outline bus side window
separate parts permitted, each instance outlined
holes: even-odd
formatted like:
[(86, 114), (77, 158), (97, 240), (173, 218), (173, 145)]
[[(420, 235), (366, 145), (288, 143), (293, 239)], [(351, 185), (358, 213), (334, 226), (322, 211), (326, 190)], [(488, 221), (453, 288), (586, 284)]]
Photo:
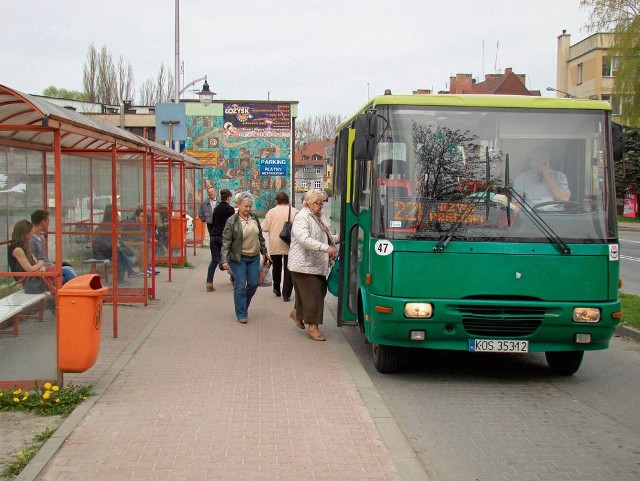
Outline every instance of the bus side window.
[(363, 211), (369, 210), (370, 206), (371, 189), (370, 185), (371, 181), (371, 171), (372, 161), (356, 161), (355, 186), (353, 198), (354, 204), (354, 209), (356, 213)]

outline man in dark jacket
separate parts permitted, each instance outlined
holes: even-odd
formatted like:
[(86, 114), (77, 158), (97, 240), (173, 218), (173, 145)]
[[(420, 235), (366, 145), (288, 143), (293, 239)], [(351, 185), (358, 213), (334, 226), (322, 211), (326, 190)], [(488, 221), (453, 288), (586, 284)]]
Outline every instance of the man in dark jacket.
[(214, 291), (213, 280), (216, 269), (220, 261), (220, 256), (222, 244), (222, 235), (227, 219), (235, 213), (235, 209), (230, 206), (228, 202), (232, 194), (227, 188), (220, 191), (221, 200), (214, 209), (212, 213), (212, 223), (207, 225), (209, 229), (210, 245), (211, 255), (212, 259), (207, 272), (206, 291)]

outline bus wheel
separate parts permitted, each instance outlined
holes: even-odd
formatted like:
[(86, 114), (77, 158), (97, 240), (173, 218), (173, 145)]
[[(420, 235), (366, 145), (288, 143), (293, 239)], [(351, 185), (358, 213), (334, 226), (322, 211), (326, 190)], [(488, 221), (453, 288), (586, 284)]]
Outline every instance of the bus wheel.
[(374, 365), (380, 373), (392, 373), (398, 370), (400, 356), (400, 351), (398, 347), (379, 344), (372, 344), (373, 360)]
[(554, 374), (561, 375), (572, 375), (576, 373), (580, 366), (584, 355), (584, 351), (562, 351), (554, 352), (546, 351), (545, 356), (549, 367)]

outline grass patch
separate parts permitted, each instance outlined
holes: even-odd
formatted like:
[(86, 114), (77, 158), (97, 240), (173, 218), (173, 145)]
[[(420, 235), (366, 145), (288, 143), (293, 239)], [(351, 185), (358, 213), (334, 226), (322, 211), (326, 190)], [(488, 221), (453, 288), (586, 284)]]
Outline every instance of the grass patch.
[[(0, 411), (18, 411), (31, 413), (40, 416), (51, 416), (58, 415), (66, 417), (82, 402), (92, 395), (92, 386), (79, 386), (69, 385), (61, 388), (58, 383), (46, 383), (41, 387), (37, 385), (32, 389), (17, 388), (12, 390), (0, 390)], [(18, 475), (35, 455), (42, 446), (56, 431), (48, 428), (34, 437), (32, 442), (25, 444), (21, 450), (17, 452), (14, 460), (3, 465), (3, 475), (10, 478)]]
[(624, 222), (631, 223), (640, 223), (640, 218), (632, 218), (621, 216), (620, 215), (616, 217), (619, 223), (626, 223)]
[(622, 307), (622, 316), (621, 323), (630, 326), (640, 329), (640, 296), (618, 292)]
[(48, 416), (59, 415), (66, 416), (72, 412), (76, 406), (92, 394), (92, 386), (78, 386), (70, 385), (60, 388), (58, 384), (45, 383), (42, 387), (36, 385), (33, 389), (25, 390), (18, 388), (11, 390), (0, 390), (0, 411), (19, 411), (28, 412), (42, 416)]
[(48, 428), (41, 433), (34, 436), (33, 441), (25, 444), (21, 450), (16, 453), (16, 458), (11, 462), (4, 465), (2, 473), (6, 477), (10, 478), (18, 476), (47, 440), (53, 435), (55, 431)]

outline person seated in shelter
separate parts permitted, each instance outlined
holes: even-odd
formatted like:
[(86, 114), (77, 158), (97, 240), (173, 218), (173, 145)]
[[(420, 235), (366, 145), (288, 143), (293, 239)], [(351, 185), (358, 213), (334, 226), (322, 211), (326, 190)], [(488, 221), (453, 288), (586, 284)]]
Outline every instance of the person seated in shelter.
[(168, 239), (169, 235), (168, 220), (168, 206), (159, 203), (156, 207), (154, 221), (156, 229), (157, 242), (156, 245), (156, 255), (161, 256), (166, 255), (168, 251)]
[[(53, 265), (47, 254), (44, 245), (44, 234), (48, 231), (50, 218), (50, 213), (44, 210), (38, 209), (31, 214), (31, 222), (34, 228), (33, 234), (30, 240), (30, 248), (36, 260), (42, 260), (47, 268)], [(62, 284), (78, 276), (70, 264), (63, 262), (62, 267)]]
[[(104, 234), (94, 234), (92, 239), (93, 251), (97, 259), (112, 259), (112, 238), (111, 233), (113, 228), (112, 221), (112, 206), (110, 204), (105, 206), (102, 222), (103, 223), (95, 228), (94, 233), (106, 233)], [(136, 260), (135, 255), (131, 249), (119, 241), (117, 248), (118, 274), (118, 282), (124, 284), (128, 283), (124, 275), (127, 274), (131, 277), (143, 275), (139, 272), (136, 272), (133, 268)]]
[(566, 175), (562, 171), (552, 170), (549, 166), (549, 152), (544, 148), (539, 148), (534, 150), (528, 160), (529, 169), (515, 177), (513, 185), (514, 190), (521, 195), (526, 203), (533, 208), (538, 204), (555, 201), (559, 204), (552, 204), (543, 207), (539, 210), (554, 211), (559, 211), (564, 209), (561, 203), (569, 201), (571, 195)]
[[(133, 217), (125, 220), (122, 224), (122, 230), (132, 232), (132, 234), (122, 236), (122, 243), (132, 249), (136, 253), (137, 262), (141, 263), (144, 258), (144, 248), (145, 244), (142, 232), (145, 227), (145, 216), (143, 208), (138, 207), (134, 212)], [(146, 222), (147, 234), (147, 245), (149, 246), (157, 244), (155, 226), (151, 227), (151, 219), (149, 214)], [(147, 250), (147, 259), (150, 259), (150, 252)]]
[[(47, 272), (46, 264), (41, 260), (36, 260), (31, 251), (30, 244), (31, 237), (33, 236), (33, 224), (25, 219), (16, 222), (13, 229), (11, 242), (8, 246), (8, 263), (9, 269), (13, 272)], [(49, 293), (54, 297), (56, 292), (54, 280), (50, 278), (32, 276), (28, 277), (23, 277), (16, 276), (15, 280), (22, 285), (25, 292), (30, 294), (37, 293)], [(47, 300), (46, 305), (51, 311), (55, 311), (55, 298)]]

